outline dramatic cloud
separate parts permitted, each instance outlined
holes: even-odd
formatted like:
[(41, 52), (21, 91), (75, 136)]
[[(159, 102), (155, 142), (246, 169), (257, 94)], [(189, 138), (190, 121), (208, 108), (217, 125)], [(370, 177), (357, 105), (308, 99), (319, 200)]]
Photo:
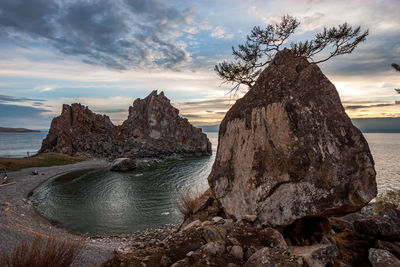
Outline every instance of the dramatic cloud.
[(81, 57), (83, 62), (91, 64), (98, 64), (117, 69), (127, 69), (138, 66), (149, 66), (154, 65), (169, 68), (175, 68), (190, 61), (190, 55), (185, 49), (178, 45), (173, 37), (168, 37), (168, 34), (177, 28), (186, 26), (188, 32), (194, 33), (194, 29), (186, 25), (192, 21), (192, 15), (187, 9), (181, 10), (154, 0), (125, 0), (107, 1), (103, 0), (81, 1), (69, 1), (41, 0), (30, 1), (8, 0), (0, 0), (0, 33), (5, 37), (20, 41), (24, 37), (49, 44), (64, 54), (72, 55)]

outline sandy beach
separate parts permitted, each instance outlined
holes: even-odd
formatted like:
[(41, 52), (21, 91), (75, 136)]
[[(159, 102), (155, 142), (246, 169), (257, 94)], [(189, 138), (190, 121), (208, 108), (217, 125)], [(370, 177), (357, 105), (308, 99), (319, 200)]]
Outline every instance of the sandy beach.
[[(14, 182), (16, 184), (0, 187), (0, 251), (10, 251), (23, 240), (30, 238), (37, 234), (42, 236), (55, 235), (73, 239), (85, 239), (84, 249), (77, 265), (80, 266), (94, 266), (98, 265), (112, 257), (114, 250), (130, 241), (125, 238), (90, 238), (72, 234), (60, 227), (53, 225), (48, 221), (39, 215), (28, 198), (29, 192), (41, 184), (49, 179), (53, 179), (59, 175), (78, 170), (98, 168), (103, 168), (107, 166), (109, 162), (102, 160), (92, 160), (74, 164), (59, 166), (36, 168), (31, 168), (9, 173), (9, 183)], [(33, 170), (38, 170), (38, 175), (32, 175)]]

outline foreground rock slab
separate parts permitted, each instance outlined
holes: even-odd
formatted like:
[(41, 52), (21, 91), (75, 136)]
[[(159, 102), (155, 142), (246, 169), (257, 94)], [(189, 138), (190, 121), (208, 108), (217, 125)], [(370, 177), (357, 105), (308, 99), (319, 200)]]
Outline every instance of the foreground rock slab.
[(338, 94), (334, 86), (315, 64), (310, 64), (304, 57), (295, 57), (288, 49), (278, 53), (268, 67), (263, 71), (252, 89), (229, 110), (221, 124), (219, 134), (219, 143), (215, 162), (208, 180), (212, 190), (227, 215), (240, 220), (247, 215), (255, 215), (263, 225), (280, 226), (289, 225), (297, 219), (309, 216), (340, 216), (360, 209), (377, 195), (374, 164), (367, 142), (359, 130), (353, 126), (342, 105)]

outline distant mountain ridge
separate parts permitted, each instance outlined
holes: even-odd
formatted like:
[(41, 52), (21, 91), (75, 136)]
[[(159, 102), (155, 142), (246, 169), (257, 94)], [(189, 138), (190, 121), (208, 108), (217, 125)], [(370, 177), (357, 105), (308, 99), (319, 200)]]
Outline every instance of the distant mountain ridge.
[(23, 128), (12, 128), (4, 127), (0, 127), (0, 132), (17, 132), (21, 133), (26, 132), (40, 132), (39, 130), (35, 130)]

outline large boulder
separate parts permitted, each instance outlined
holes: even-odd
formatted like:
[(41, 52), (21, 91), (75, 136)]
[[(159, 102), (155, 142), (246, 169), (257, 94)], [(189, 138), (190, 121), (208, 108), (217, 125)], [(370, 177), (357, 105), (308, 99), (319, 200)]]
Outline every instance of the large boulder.
[(156, 158), (172, 156), (176, 154), (211, 154), (211, 144), (202, 130), (191, 125), (188, 120), (179, 116), (179, 111), (171, 105), (169, 99), (165, 97), (164, 93), (157, 94), (154, 90), (150, 95), (143, 99), (136, 99), (129, 109), (129, 116), (121, 126), (114, 126), (108, 116), (95, 114), (87, 107), (80, 104), (64, 105), (60, 116), (53, 119), (49, 133), (43, 142), (39, 153), (50, 152), (55, 152), (73, 155), (108, 158), (112, 159), (125, 157), (130, 158)]
[(220, 202), (226, 214), (239, 219), (247, 215), (257, 215), (260, 222), (265, 225), (280, 226), (289, 225), (297, 219), (308, 216), (340, 216), (360, 209), (377, 195), (374, 164), (367, 142), (359, 130), (353, 126), (342, 105), (338, 94), (334, 86), (321, 71), (317, 65), (309, 63), (306, 58), (294, 56), (288, 49), (278, 53), (269, 65), (261, 74), (254, 86), (245, 96), (237, 101), (227, 113), (220, 126), (218, 150), (211, 174), (208, 178), (209, 184), (215, 196)]

